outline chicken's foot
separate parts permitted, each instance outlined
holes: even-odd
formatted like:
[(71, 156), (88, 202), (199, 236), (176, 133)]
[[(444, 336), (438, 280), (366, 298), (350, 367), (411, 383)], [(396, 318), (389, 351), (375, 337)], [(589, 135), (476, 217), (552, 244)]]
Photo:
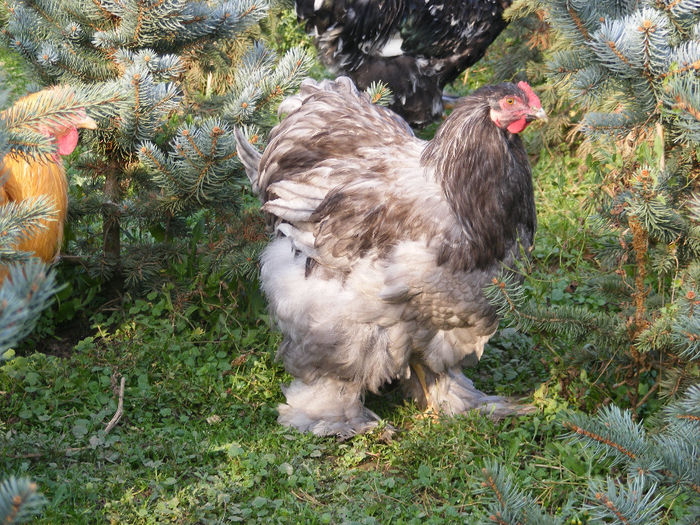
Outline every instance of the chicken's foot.
[(411, 367), (416, 374), (416, 376), (419, 382), (426, 400), (427, 407), (431, 407), (430, 395), (427, 386), (425, 372), (422, 365), (416, 362), (411, 362)]
[(410, 366), (415, 373), (425, 397), (426, 405), (424, 416), (433, 419), (437, 418), (439, 409), (433, 403), (428, 389), (425, 370), (421, 364), (417, 362), (412, 362)]

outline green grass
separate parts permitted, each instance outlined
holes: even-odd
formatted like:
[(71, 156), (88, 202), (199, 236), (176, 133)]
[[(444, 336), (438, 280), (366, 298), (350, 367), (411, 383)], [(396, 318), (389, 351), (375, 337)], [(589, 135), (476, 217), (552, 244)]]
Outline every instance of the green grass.
[[(601, 398), (591, 380), (561, 361), (567, 342), (504, 328), (491, 341), (479, 366), (467, 372), (482, 391), (529, 397), (539, 409), (536, 414), (494, 422), (478, 414), (436, 419), (425, 415), (389, 387), (383, 396), (369, 396), (368, 405), (399, 431), (389, 440), (384, 427), (346, 442), (299, 433), (276, 424), (276, 405), (284, 399), (279, 386), (291, 379), (273, 358), (280, 336), (268, 327), (266, 316), (245, 317), (227, 302), (217, 283), (201, 295), (189, 294), (190, 303), (182, 305), (172, 289), (130, 301), (109, 319), (98, 313), (92, 317), (94, 335), (83, 339), (64, 357), (49, 355), (51, 341), (0, 366), (0, 478), (25, 475), (37, 483), (47, 502), (37, 523), (57, 524), (106, 523), (132, 524), (189, 523), (488, 523), (487, 498), (481, 494), (481, 468), (492, 459), (508, 467), (543, 506), (574, 524), (585, 523), (587, 516), (579, 505), (589, 478), (604, 478), (610, 468), (561, 438), (565, 433), (561, 421), (570, 407), (594, 408)], [(554, 156), (542, 152), (534, 167), (539, 218), (539, 228), (530, 282), (530, 293), (554, 304), (568, 302), (587, 304), (593, 299), (567, 287), (588, 262), (583, 203), (591, 188), (577, 173), (578, 162), (561, 153)], [(124, 416), (108, 435), (103, 431), (116, 410), (118, 383), (125, 376)], [(673, 523), (672, 514), (662, 523)]]
[[(484, 511), (475, 495), (481, 466), (491, 457), (519, 469), (530, 487), (548, 506), (564, 505), (571, 488), (583, 482), (594, 466), (556, 438), (562, 431), (551, 409), (537, 415), (495, 423), (479, 415), (434, 420), (391, 393), (370, 398), (369, 404), (400, 431), (389, 441), (382, 430), (344, 442), (302, 434), (277, 425), (275, 405), (282, 400), (279, 384), (288, 379), (272, 356), (279, 337), (264, 325), (232, 329), (215, 342), (193, 333), (188, 322), (167, 308), (165, 299), (153, 296), (154, 302), (138, 301), (128, 314), (132, 318), (117, 330), (102, 324), (96, 328), (105, 335), (84, 339), (67, 359), (37, 353), (12, 360), (0, 368), (0, 437), (0, 454), (5, 460), (2, 474), (27, 475), (37, 482), (48, 501), (39, 523), (216, 523), (234, 521), (294, 523), (448, 523), (454, 520), (476, 520)], [(123, 418), (106, 436), (103, 429), (116, 410), (115, 389), (122, 374), (126, 379)], [(499, 359), (511, 351), (514, 358), (525, 348), (501, 343)], [(152, 309), (163, 309), (163, 315), (156, 319)], [(514, 383), (526, 387), (523, 379)]]

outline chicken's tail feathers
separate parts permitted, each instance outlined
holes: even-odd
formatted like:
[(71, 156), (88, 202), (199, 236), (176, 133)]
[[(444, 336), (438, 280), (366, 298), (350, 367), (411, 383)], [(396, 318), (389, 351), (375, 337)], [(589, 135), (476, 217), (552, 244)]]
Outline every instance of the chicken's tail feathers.
[(259, 163), (262, 155), (253, 145), (242, 128), (236, 127), (234, 131), (235, 140), (236, 140), (238, 156), (245, 169), (245, 171), (251, 184), (253, 192), (258, 196), (260, 191), (259, 182)]

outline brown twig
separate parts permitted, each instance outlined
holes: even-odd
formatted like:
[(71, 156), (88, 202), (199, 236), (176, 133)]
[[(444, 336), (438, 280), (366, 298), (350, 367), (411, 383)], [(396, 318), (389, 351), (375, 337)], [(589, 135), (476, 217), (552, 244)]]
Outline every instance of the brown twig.
[(636, 215), (629, 218), (629, 225), (633, 235), (633, 246), (635, 253), (636, 268), (635, 283), (635, 291), (633, 294), (635, 305), (635, 319), (634, 336), (638, 335), (647, 325), (645, 318), (646, 308), (646, 299), (648, 292), (645, 285), (646, 269), (646, 264), (648, 248), (648, 235)]
[(619, 519), (621, 523), (627, 525), (629, 522), (619, 509), (615, 506), (614, 502), (607, 497), (604, 493), (596, 492), (595, 497), (599, 501), (609, 509)]
[(122, 376), (120, 385), (118, 401), (118, 406), (116, 411), (112, 418), (105, 428), (104, 432), (105, 436), (114, 428), (121, 418), (123, 414), (123, 404), (125, 385), (125, 378), (126, 377)]
[(69, 264), (76, 265), (80, 265), (87, 269), (89, 268), (87, 260), (81, 256), (60, 254), (58, 257), (60, 261)]
[(642, 399), (637, 402), (636, 407), (643, 405), (653, 392), (659, 388), (661, 380), (661, 375), (659, 375), (659, 377), (655, 383), (654, 384), (642, 398)]

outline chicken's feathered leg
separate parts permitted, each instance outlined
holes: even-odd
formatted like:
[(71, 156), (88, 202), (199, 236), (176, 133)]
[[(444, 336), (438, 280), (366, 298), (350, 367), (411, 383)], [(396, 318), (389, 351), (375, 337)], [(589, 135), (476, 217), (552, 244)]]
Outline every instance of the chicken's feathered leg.
[(365, 433), (378, 425), (380, 417), (362, 405), (362, 390), (359, 385), (331, 378), (320, 378), (310, 384), (297, 379), (283, 389), (287, 402), (278, 406), (278, 422), (283, 425), (295, 427), (301, 431), (309, 431), (320, 436), (334, 435), (346, 440), (356, 434)]
[(411, 363), (412, 368), (416, 371), (420, 369), (422, 373), (415, 373), (415, 380), (412, 376), (404, 385), (409, 395), (415, 399), (417, 403), (449, 415), (454, 415), (473, 410), (478, 410), (495, 419), (499, 419), (511, 415), (518, 415), (530, 413), (534, 410), (534, 406), (521, 404), (514, 400), (509, 398), (493, 395), (488, 395), (475, 388), (472, 381), (465, 376), (459, 367), (453, 367), (441, 374), (436, 374), (427, 367)]

